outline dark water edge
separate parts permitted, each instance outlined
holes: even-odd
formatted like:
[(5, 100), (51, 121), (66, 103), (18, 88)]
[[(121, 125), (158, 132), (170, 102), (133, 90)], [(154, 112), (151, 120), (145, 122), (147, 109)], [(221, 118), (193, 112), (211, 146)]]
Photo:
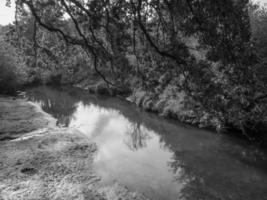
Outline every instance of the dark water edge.
[(146, 112), (127, 101), (108, 96), (87, 94), (84, 90), (71, 87), (50, 88), (45, 86), (28, 89), (25, 96), (30, 100), (40, 105), (44, 111), (50, 114), (58, 120), (57, 125), (77, 128), (97, 144), (99, 149), (95, 159), (95, 170), (102, 179), (104, 184), (110, 184), (114, 181), (118, 181), (132, 190), (142, 192), (153, 199), (164, 199), (168, 200), (181, 199), (231, 199), (236, 200), (267, 199), (267, 152), (245, 140), (235, 137), (198, 129), (180, 123), (175, 120), (165, 119), (154, 114)]

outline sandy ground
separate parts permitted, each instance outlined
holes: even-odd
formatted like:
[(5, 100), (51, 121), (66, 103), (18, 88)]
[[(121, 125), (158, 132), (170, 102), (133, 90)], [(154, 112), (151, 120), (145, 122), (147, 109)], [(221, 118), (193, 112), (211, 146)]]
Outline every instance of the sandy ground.
[(77, 130), (66, 128), (59, 128), (55, 127), (55, 120), (50, 116), (42, 111), (37, 107), (29, 103), (22, 100), (13, 100), (12, 98), (0, 97), (0, 134), (1, 138), (0, 145), (0, 200), (78, 200), (148, 200), (145, 196), (136, 192), (129, 191), (127, 188), (117, 183), (107, 186), (103, 186), (100, 182), (101, 179), (95, 175), (92, 165), (97, 146)]

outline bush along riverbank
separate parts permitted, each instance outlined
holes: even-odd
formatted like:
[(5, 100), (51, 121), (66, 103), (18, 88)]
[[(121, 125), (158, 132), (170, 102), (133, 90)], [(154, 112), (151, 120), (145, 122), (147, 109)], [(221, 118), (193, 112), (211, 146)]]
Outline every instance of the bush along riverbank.
[(163, 117), (175, 119), (181, 122), (197, 127), (211, 130), (215, 131), (219, 133), (230, 134), (234, 136), (240, 137), (263, 146), (267, 147), (267, 136), (266, 132), (267, 128), (267, 119), (263, 119), (262, 122), (254, 124), (253, 128), (245, 128), (237, 124), (238, 119), (232, 118), (226, 119), (222, 120), (222, 115), (215, 115), (206, 111), (198, 105), (199, 104), (186, 95), (184, 92), (180, 92), (173, 96), (168, 96), (168, 90), (164, 91), (161, 95), (157, 96), (155, 94), (145, 91), (141, 89), (135, 89), (130, 96), (125, 99), (136, 104), (137, 106), (142, 108), (147, 111), (156, 113)]
[(219, 121), (216, 117), (213, 117), (209, 114), (199, 109), (196, 111), (194, 110), (197, 106), (193, 101), (186, 97), (186, 95), (182, 92), (178, 94), (176, 98), (171, 98), (163, 94), (157, 97), (151, 93), (140, 90), (136, 90), (126, 99), (129, 101), (135, 103), (139, 107), (143, 108), (144, 110), (154, 112), (159, 114), (159, 115), (164, 117), (176, 119), (181, 122), (195, 126), (201, 128), (206, 128), (216, 130), (219, 132), (221, 129), (221, 125)]

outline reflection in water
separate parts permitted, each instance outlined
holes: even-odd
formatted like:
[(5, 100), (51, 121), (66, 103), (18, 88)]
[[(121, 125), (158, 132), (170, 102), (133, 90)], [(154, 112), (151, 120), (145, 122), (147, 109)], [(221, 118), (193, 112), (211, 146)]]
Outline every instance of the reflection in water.
[(28, 99), (39, 104), (45, 112), (52, 114), (53, 117), (57, 119), (57, 125), (65, 127), (69, 126), (72, 116), (76, 109), (76, 105), (75, 104), (79, 101), (76, 99), (64, 92), (59, 92), (61, 91), (55, 92), (43, 86), (41, 91), (36, 90), (30, 91), (29, 91), (28, 95)]
[(204, 131), (184, 127), (170, 121), (164, 120), (152, 114), (142, 112), (132, 105), (114, 98), (100, 97), (85, 94), (76, 89), (70, 88), (64, 89), (53, 89), (45, 87), (30, 89), (27, 93), (29, 100), (39, 103), (45, 111), (51, 114), (58, 119), (58, 126), (64, 126), (75, 127), (97, 143), (98, 151), (95, 157), (94, 166), (95, 170), (102, 178), (103, 184), (109, 184), (116, 180), (133, 190), (137, 190), (154, 199), (175, 200), (179, 199), (188, 200), (204, 199), (209, 200), (223, 199), (230, 200), (262, 200), (267, 199), (267, 184), (266, 155), (264, 151), (227, 137), (214, 134)]
[(147, 145), (146, 141), (151, 138), (147, 129), (138, 122), (136, 123), (129, 123), (127, 130), (125, 133), (125, 134), (129, 135), (128, 139), (126, 141), (125, 139), (125, 144), (132, 150), (134, 151), (142, 148), (147, 147)]

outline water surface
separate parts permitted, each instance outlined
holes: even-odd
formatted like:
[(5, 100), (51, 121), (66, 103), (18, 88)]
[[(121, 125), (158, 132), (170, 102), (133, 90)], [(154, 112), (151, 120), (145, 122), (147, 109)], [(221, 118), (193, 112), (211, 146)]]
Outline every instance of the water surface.
[(49, 113), (56, 118), (58, 126), (73, 127), (78, 129), (99, 146), (95, 157), (94, 164), (95, 171), (102, 179), (103, 184), (111, 184), (116, 181), (126, 186), (133, 191), (138, 191), (155, 200), (226, 200), (267, 200), (267, 152), (235, 138), (185, 126), (175, 121), (163, 119), (153, 114), (144, 112), (131, 103), (114, 98), (87, 94), (76, 88), (62, 88), (39, 87), (27, 90), (27, 98), (31, 101), (39, 104), (45, 112)]

